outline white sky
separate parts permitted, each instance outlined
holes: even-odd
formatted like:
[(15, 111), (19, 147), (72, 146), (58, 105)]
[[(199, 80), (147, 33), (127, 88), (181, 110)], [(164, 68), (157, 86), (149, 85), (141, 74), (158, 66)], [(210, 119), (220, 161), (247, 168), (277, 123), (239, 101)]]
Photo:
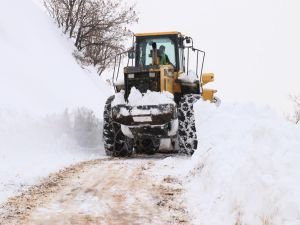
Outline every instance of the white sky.
[(254, 102), (261, 105), (269, 105), (280, 112), (286, 112), (292, 109), (288, 94), (300, 94), (300, 0), (294, 0), (191, 0), (180, 1), (176, 0), (127, 0), (126, 2), (136, 2), (140, 17), (139, 24), (133, 26), (133, 32), (167, 31), (176, 30), (194, 38), (195, 46), (206, 51), (207, 55), (204, 70), (214, 72), (216, 80), (214, 85), (223, 101), (238, 102)]

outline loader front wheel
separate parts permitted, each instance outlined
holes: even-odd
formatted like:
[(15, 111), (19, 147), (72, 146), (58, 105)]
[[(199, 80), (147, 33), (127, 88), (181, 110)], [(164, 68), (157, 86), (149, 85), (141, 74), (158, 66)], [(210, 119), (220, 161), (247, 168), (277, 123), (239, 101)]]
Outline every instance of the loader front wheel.
[(122, 133), (120, 124), (114, 123), (113, 123), (111, 111), (111, 104), (114, 99), (114, 96), (112, 96), (107, 99), (104, 109), (103, 122), (103, 139), (105, 151), (106, 155), (116, 157), (124, 157), (132, 155), (133, 151), (133, 140), (127, 137)]
[(190, 155), (192, 155), (197, 149), (198, 142), (197, 137), (195, 123), (194, 111), (193, 104), (198, 101), (201, 97), (200, 95), (194, 94), (187, 94), (182, 97), (179, 103), (178, 108), (178, 120), (179, 124), (178, 131), (178, 137), (179, 153)]

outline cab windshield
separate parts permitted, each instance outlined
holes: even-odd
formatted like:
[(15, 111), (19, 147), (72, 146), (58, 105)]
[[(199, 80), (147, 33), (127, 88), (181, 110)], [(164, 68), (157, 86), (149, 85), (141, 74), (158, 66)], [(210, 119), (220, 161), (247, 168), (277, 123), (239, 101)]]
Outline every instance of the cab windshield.
[(156, 38), (150, 37), (142, 40), (138, 45), (138, 57), (137, 61), (140, 66), (147, 66), (152, 65), (151, 49), (152, 51), (153, 49), (151, 44), (156, 43), (157, 49), (160, 49), (162, 45), (163, 46), (165, 47), (165, 53), (167, 56), (170, 62), (173, 66), (176, 66), (175, 48), (175, 44), (173, 40), (171, 38), (167, 37), (162, 37)]

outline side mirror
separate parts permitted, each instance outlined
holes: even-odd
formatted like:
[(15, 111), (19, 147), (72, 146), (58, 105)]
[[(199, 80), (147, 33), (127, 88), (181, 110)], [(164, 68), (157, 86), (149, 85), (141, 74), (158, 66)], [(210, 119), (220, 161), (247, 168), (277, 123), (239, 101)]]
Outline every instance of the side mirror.
[(183, 47), (184, 43), (184, 38), (183, 37), (179, 37), (179, 46), (182, 47)]
[(128, 50), (128, 58), (130, 59), (134, 59), (135, 58), (135, 54), (134, 50), (130, 50), (129, 52)]

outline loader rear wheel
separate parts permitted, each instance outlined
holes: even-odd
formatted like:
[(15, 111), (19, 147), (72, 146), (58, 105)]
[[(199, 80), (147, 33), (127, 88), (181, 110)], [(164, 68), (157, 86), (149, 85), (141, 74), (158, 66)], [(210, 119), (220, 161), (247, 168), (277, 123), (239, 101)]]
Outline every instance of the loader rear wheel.
[(116, 157), (124, 157), (132, 155), (133, 151), (133, 140), (127, 137), (122, 133), (120, 124), (114, 123), (113, 123), (112, 119), (111, 108), (111, 104), (114, 99), (114, 96), (112, 96), (107, 99), (104, 109), (103, 124), (103, 138), (105, 151), (106, 155)]
[(179, 153), (190, 155), (192, 155), (197, 149), (198, 142), (197, 137), (195, 123), (194, 111), (193, 104), (198, 101), (201, 97), (200, 95), (194, 94), (187, 94), (182, 97), (179, 103), (178, 108), (178, 120), (179, 124), (178, 131), (178, 137)]

